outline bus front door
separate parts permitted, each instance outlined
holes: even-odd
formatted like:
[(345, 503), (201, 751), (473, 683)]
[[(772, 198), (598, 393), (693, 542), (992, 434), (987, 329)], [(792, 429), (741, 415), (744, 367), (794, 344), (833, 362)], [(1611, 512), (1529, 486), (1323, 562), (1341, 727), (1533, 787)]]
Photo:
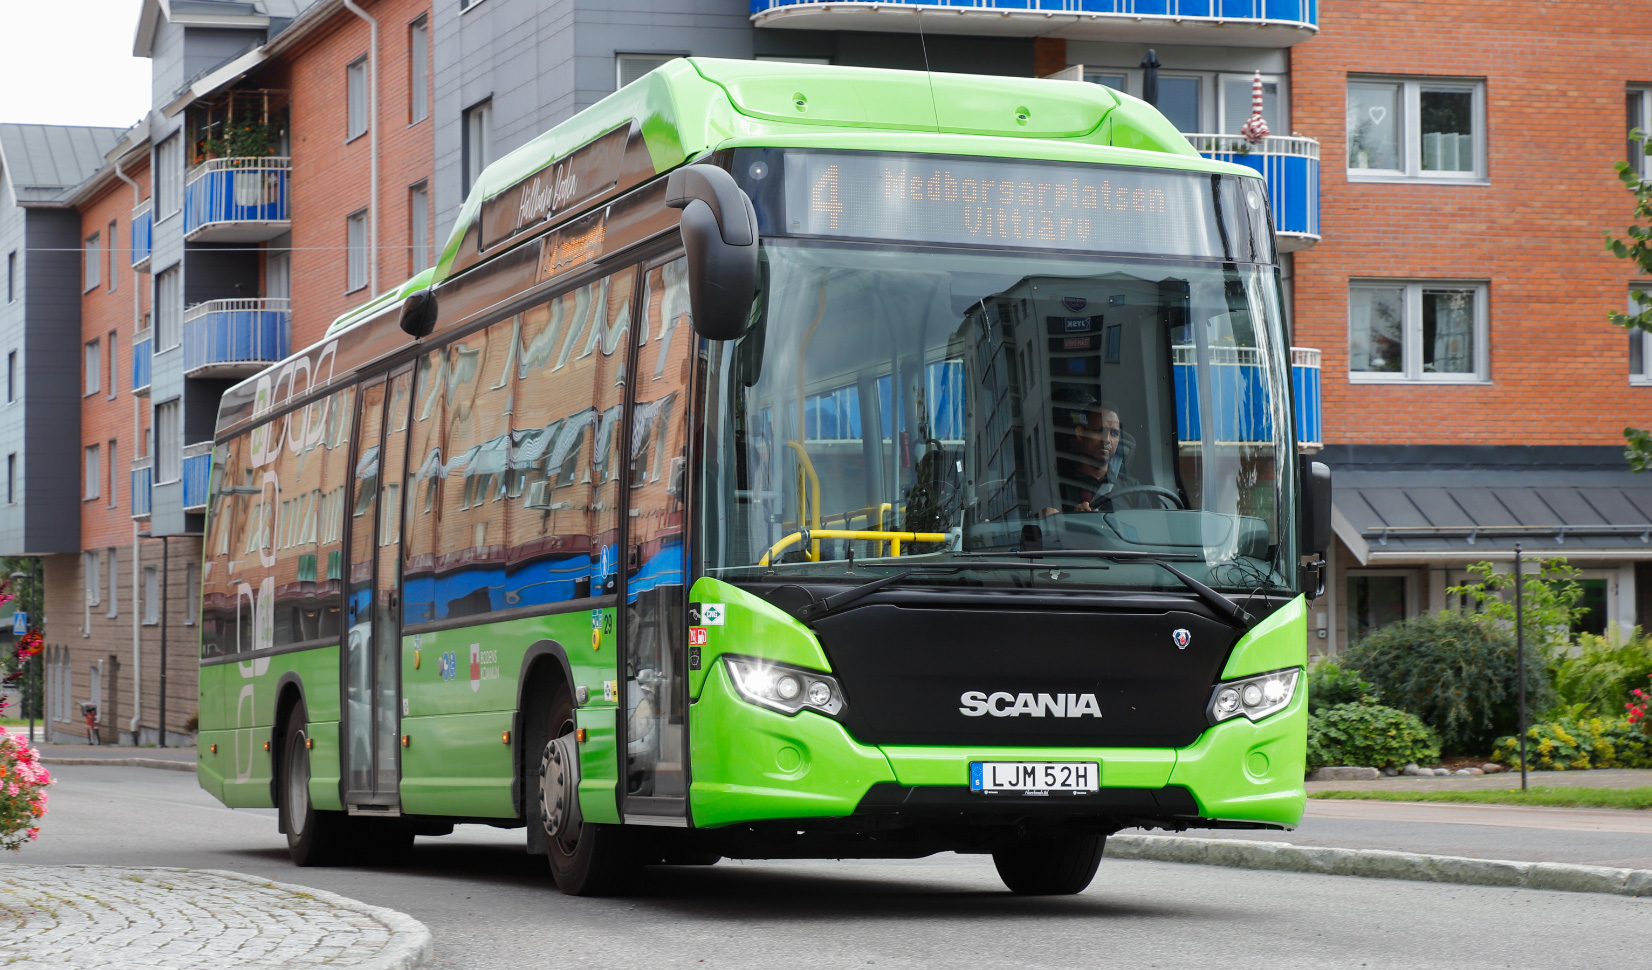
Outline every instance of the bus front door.
[(356, 453), (350, 510), (347, 616), (347, 635), (343, 660), (345, 743), (343, 749), (346, 809), (356, 815), (399, 815), (400, 739), (400, 673), (399, 668), (400, 602), (399, 549), (402, 512), (400, 486), (405, 463), (411, 372), (407, 370), (363, 385), (356, 425)]

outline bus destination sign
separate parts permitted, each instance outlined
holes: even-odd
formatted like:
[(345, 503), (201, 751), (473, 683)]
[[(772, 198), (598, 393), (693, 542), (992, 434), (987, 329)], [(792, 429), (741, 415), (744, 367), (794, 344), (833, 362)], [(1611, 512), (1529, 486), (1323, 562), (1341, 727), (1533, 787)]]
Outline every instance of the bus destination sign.
[(1189, 256), (1223, 256), (1210, 176), (1196, 173), (1083, 165), (889, 155), (790, 153), (785, 156), (786, 229), (789, 234), (1086, 251), (1133, 252)]

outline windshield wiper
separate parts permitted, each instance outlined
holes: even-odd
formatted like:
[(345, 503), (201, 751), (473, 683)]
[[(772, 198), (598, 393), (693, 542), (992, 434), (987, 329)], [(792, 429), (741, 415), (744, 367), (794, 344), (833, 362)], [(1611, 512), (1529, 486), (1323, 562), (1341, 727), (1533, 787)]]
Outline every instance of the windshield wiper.
[(1031, 559), (1056, 558), (1097, 558), (1120, 562), (1140, 563), (1159, 566), (1173, 575), (1224, 619), (1243, 629), (1249, 629), (1257, 620), (1237, 602), (1171, 565), (1169, 561), (1202, 561), (1200, 556), (1188, 554), (1160, 554), (1130, 550), (1023, 550), (999, 554)]

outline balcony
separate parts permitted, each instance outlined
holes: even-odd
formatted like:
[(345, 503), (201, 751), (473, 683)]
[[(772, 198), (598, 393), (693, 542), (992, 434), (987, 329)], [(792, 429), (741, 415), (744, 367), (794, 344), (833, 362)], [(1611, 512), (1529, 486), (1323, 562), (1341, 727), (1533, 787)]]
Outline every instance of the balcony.
[(184, 374), (191, 377), (244, 378), (287, 356), (289, 345), (290, 301), (285, 299), (231, 299), (203, 302), (185, 310), (183, 321)]
[(182, 507), (185, 512), (205, 511), (208, 499), (213, 443), (208, 441), (184, 446), (182, 458)]
[[(1259, 353), (1255, 348), (1213, 347), (1210, 391), (1220, 404), (1214, 416), (1213, 438), (1219, 443), (1237, 445), (1271, 443), (1274, 431), (1265, 390)], [(1322, 449), (1320, 395), (1320, 350), (1307, 348), (1292, 348), (1292, 379), (1299, 451), (1310, 452)], [(1195, 349), (1190, 345), (1176, 345), (1174, 375), (1178, 437), (1184, 447), (1200, 444), (1203, 437), (1200, 385), (1195, 364)]]
[(288, 185), (291, 158), (268, 157), (264, 158), (224, 158), (208, 160), (189, 172), (184, 197), (184, 239), (193, 242), (257, 242), (270, 240), (290, 229)]
[(1282, 48), (1309, 39), (1317, 33), (1318, 0), (751, 0), (751, 20), (756, 27), (917, 33), (920, 16), (925, 32), (1000, 36), (1045, 37), (1137, 43), (1186, 44)]
[(1246, 166), (1262, 174), (1267, 182), (1279, 251), (1294, 252), (1309, 248), (1319, 241), (1319, 144), (1316, 139), (1301, 137), (1268, 137), (1258, 146), (1253, 146), (1241, 135), (1187, 134), (1188, 141), (1204, 157)]
[(131, 265), (136, 272), (148, 272), (150, 267), (152, 246), (153, 226), (152, 204), (150, 200), (145, 200), (133, 210), (131, 218)]
[(131, 386), (134, 394), (142, 396), (149, 393), (152, 377), (153, 331), (147, 329), (136, 334), (133, 339), (131, 356), (132, 360)]
[(153, 477), (152, 458), (146, 457), (131, 462), (131, 514), (133, 519), (147, 520), (151, 514)]

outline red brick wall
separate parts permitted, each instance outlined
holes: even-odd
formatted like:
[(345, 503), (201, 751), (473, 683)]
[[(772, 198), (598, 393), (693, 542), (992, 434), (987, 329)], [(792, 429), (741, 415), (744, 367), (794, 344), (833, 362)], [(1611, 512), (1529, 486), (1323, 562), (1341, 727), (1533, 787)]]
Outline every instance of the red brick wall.
[[(1652, 388), (1628, 386), (1626, 334), (1606, 322), (1607, 311), (1624, 309), (1631, 271), (1603, 249), (1602, 231), (1622, 232), (1630, 215), (1630, 197), (1617, 181), (1611, 164), (1625, 156), (1625, 84), (1652, 79), (1652, 22), (1618, 5), (1588, 0), (1556, 5), (1486, 0), (1368, 0), (1322, 5), (1320, 36), (1292, 50), (1293, 128), (1322, 142), (1322, 242), (1296, 257), (1295, 344), (1323, 348), (1324, 439), (1331, 443), (1426, 443), (1619, 445), (1624, 424), (1652, 422)], [(1489, 186), (1348, 183), (1345, 176), (1344, 100), (1348, 73), (1485, 78)], [(1349, 277), (1488, 280), (1490, 386), (1355, 386), (1347, 381)]]
[(1058, 38), (1035, 38), (1033, 42), (1034, 68), (1034, 76), (1040, 78), (1047, 77), (1068, 67), (1066, 52), (1066, 40)]
[[(291, 92), (292, 210), (292, 296), (294, 309), (292, 346), (296, 349), (317, 341), (337, 315), (371, 297), (370, 287), (347, 293), (346, 217), (371, 204), (369, 161), (370, 133), (347, 142), (347, 66), (369, 50), (369, 25), (347, 12), (340, 12), (306, 41), (286, 53), (256, 81), (260, 86), (285, 88)], [(409, 187), (431, 177), (434, 118), (409, 125), (409, 23), (429, 11), (429, 0), (381, 0), (363, 5), (378, 21), (380, 37), (377, 117), (380, 163), (379, 290), (397, 286), (411, 274)]]
[[(82, 240), (97, 232), (102, 240), (100, 282), (96, 288), (83, 293), (81, 300), (81, 345), (95, 339), (100, 340), (101, 374), (99, 391), (81, 398), (81, 462), (84, 467), (85, 447), (96, 443), (100, 448), (100, 497), (81, 503), (81, 546), (90, 549), (131, 544), (130, 464), (138, 451), (133, 440), (132, 341), (135, 330), (133, 307), (134, 294), (140, 301), (140, 313), (148, 310), (150, 275), (136, 272), (131, 267), (131, 215), (134, 204), (132, 187), (113, 178), (80, 208)], [(149, 181), (146, 165), (126, 174), (139, 184), (142, 197), (147, 197)], [(109, 222), (115, 222), (114, 290), (110, 292)], [(73, 486), (84, 495), (85, 467)], [(110, 507), (111, 470), (115, 472), (115, 505)], [(109, 441), (117, 441), (114, 465), (111, 469)], [(80, 380), (84, 391), (84, 353), (82, 349)], [(116, 332), (112, 354), (108, 334)]]

